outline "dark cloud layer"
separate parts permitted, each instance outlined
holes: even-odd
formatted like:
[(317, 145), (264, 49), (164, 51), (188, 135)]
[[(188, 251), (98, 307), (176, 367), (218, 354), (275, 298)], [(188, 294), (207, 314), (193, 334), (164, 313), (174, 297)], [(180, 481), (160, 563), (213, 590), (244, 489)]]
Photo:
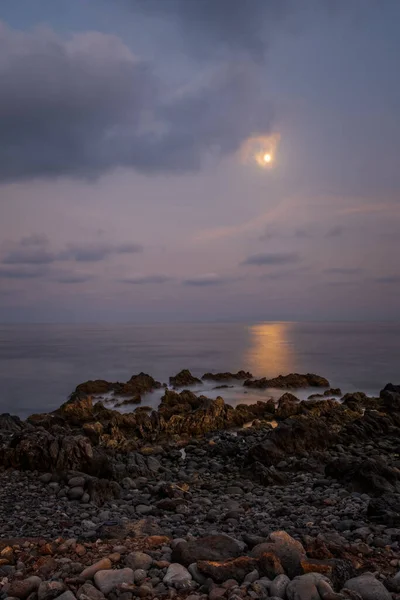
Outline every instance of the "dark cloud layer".
[(207, 274), (189, 278), (182, 280), (183, 285), (188, 286), (193, 286), (204, 287), (220, 285), (227, 283), (232, 282), (232, 278), (222, 277), (216, 274)]
[(123, 0), (124, 4), (135, 10), (140, 10), (147, 14), (171, 18), (178, 26), (192, 52), (198, 56), (203, 57), (215, 56), (225, 49), (230, 52), (235, 51), (245, 52), (257, 61), (264, 60), (266, 51), (269, 31), (276, 21), (282, 19), (294, 5), (293, 0), (142, 0)]
[(96, 243), (70, 244), (64, 249), (60, 251), (55, 251), (51, 249), (48, 239), (43, 236), (31, 236), (23, 238), (12, 245), (11, 249), (0, 258), (0, 262), (4, 265), (47, 265), (61, 261), (88, 262), (97, 262), (102, 261), (113, 255), (124, 254), (135, 254), (142, 251), (142, 245), (134, 243), (122, 243), (118, 244), (104, 243)]
[(117, 37), (94, 32), (78, 34), (66, 40), (52, 32), (18, 32), (0, 24), (0, 132), (0, 181), (10, 181), (29, 178), (67, 175), (90, 177), (116, 167), (132, 167), (146, 172), (163, 171), (184, 171), (198, 169), (209, 151), (221, 156), (236, 151), (250, 134), (269, 131), (270, 113), (266, 109), (256, 71), (250, 63), (238, 61), (222, 64), (199, 83), (171, 93), (169, 82), (162, 83), (154, 74), (151, 66), (138, 60)]
[(350, 268), (342, 267), (335, 267), (333, 268), (329, 268), (325, 269), (325, 272), (329, 274), (346, 275), (353, 275), (361, 273), (364, 270), (360, 267), (348, 267)]
[(284, 265), (296, 263), (300, 261), (300, 256), (296, 253), (290, 252), (292, 253), (263, 253), (250, 256), (241, 264), (246, 265), (255, 265), (259, 266), (270, 265)]
[(121, 281), (124, 283), (135, 285), (160, 284), (169, 282), (173, 279), (168, 276), (162, 274), (158, 275), (141, 276), (126, 278)]

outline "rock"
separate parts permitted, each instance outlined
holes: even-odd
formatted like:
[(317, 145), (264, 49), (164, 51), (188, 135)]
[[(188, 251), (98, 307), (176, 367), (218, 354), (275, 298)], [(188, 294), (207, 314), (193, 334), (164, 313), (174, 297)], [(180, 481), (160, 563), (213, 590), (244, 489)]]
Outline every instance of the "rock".
[(132, 584), (134, 583), (134, 571), (130, 568), (124, 568), (119, 570), (105, 570), (96, 572), (94, 576), (95, 585), (102, 593), (106, 595), (114, 589), (123, 583)]
[(71, 500), (77, 500), (81, 499), (84, 493), (84, 491), (83, 487), (74, 487), (70, 489), (69, 489), (67, 493), (68, 498)]
[(85, 583), (84, 585), (79, 588), (76, 595), (77, 595), (78, 600), (104, 600), (105, 596), (102, 592), (89, 583)]
[(134, 571), (138, 569), (143, 569), (145, 572), (149, 569), (153, 562), (153, 558), (147, 554), (142, 552), (136, 551), (138, 552), (133, 552), (127, 555), (125, 559), (125, 564), (129, 567)]
[(371, 498), (371, 499), (368, 505), (367, 512), (368, 518), (375, 522), (382, 523), (392, 527), (400, 526), (400, 494), (386, 494), (378, 498)]
[(144, 582), (147, 576), (147, 572), (143, 569), (136, 569), (134, 572), (134, 581), (136, 585), (139, 585)]
[(389, 467), (384, 461), (379, 459), (348, 457), (343, 457), (332, 461), (328, 463), (325, 469), (325, 475), (336, 479), (346, 484), (351, 491), (362, 493), (367, 493), (373, 495), (378, 495), (386, 493), (400, 492), (400, 470)]
[(249, 372), (241, 370), (236, 373), (227, 372), (219, 373), (214, 374), (209, 372), (204, 374), (202, 377), (202, 380), (213, 381), (218, 382), (234, 380), (243, 380), (252, 379), (253, 375)]
[(287, 586), (286, 591), (287, 600), (322, 600), (318, 590), (318, 584), (321, 580), (329, 582), (323, 575), (312, 573), (295, 577)]
[(206, 576), (200, 573), (200, 572), (198, 568), (197, 563), (193, 563), (187, 567), (189, 571), (192, 576), (193, 580), (202, 585), (206, 582)]
[(200, 560), (222, 561), (228, 559), (238, 557), (242, 552), (242, 544), (228, 535), (218, 534), (196, 539), (195, 541), (178, 543), (172, 552), (172, 561), (180, 563), (187, 566)]
[(104, 558), (99, 561), (86, 568), (81, 572), (80, 577), (83, 579), (92, 579), (97, 571), (104, 570), (111, 570), (112, 564), (109, 558)]
[(170, 586), (174, 586), (176, 585), (181, 588), (187, 586), (192, 579), (192, 576), (186, 568), (180, 564), (176, 563), (171, 563), (168, 568), (166, 574), (163, 579), (163, 583), (164, 583)]
[(57, 581), (45, 581), (40, 583), (37, 592), (38, 600), (53, 600), (62, 594), (65, 590), (65, 584), (61, 582)]
[(70, 488), (81, 487), (83, 488), (85, 484), (85, 479), (84, 477), (76, 476), (77, 477), (72, 477), (72, 478), (68, 480), (68, 485)]
[(345, 583), (344, 588), (360, 594), (362, 600), (392, 600), (392, 597), (390, 593), (381, 582), (376, 579), (372, 573), (365, 573), (360, 576), (349, 580)]
[(291, 393), (287, 392), (282, 396), (278, 399), (278, 405), (275, 413), (278, 418), (286, 419), (301, 412), (301, 408), (299, 399)]
[(257, 569), (258, 565), (258, 561), (252, 557), (242, 556), (234, 559), (223, 561), (212, 561), (202, 560), (198, 561), (197, 566), (200, 572), (207, 577), (211, 577), (216, 583), (222, 583), (230, 579), (234, 579), (241, 583), (247, 575)]
[(250, 555), (259, 559), (264, 553), (273, 553), (279, 560), (290, 579), (302, 573), (301, 561), (305, 558), (306, 554), (305, 550), (301, 543), (295, 540), (284, 531), (278, 531), (270, 534), (269, 538), (269, 542), (258, 545), (254, 547)]
[(39, 481), (42, 483), (47, 484), (52, 480), (52, 473), (45, 473), (39, 477)]
[(273, 379), (269, 379), (264, 378), (257, 380), (253, 380), (249, 379), (244, 382), (244, 386), (251, 387), (262, 389), (270, 388), (287, 389), (295, 389), (311, 387), (330, 387), (329, 381), (323, 377), (313, 374), (304, 374), (292, 373), (285, 376), (281, 375)]
[(289, 577), (285, 574), (281, 574), (276, 577), (272, 582), (269, 591), (270, 595), (273, 596), (284, 599), (286, 595), (286, 589), (290, 581)]
[(58, 597), (59, 600), (76, 600), (76, 598), (74, 594), (69, 590), (67, 590), (59, 596)]
[(22, 600), (28, 597), (32, 593), (38, 590), (39, 586), (42, 581), (40, 577), (35, 576), (31, 576), (26, 579), (20, 580), (15, 580), (12, 582), (8, 591), (8, 595), (18, 598)]
[(189, 370), (184, 369), (176, 375), (169, 378), (170, 385), (174, 387), (184, 387), (203, 383), (202, 381), (191, 374)]

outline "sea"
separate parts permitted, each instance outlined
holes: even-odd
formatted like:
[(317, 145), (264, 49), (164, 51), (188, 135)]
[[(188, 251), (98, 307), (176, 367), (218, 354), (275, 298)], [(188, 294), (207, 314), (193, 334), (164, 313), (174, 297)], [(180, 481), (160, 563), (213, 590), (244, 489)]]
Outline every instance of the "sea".
[[(207, 372), (249, 370), (257, 377), (274, 377), (280, 374), (313, 372), (328, 378), (333, 387), (340, 387), (344, 393), (359, 390), (374, 395), (388, 382), (400, 384), (400, 323), (379, 323), (261, 322), (257, 323), (191, 323), (142, 325), (52, 324), (0, 325), (0, 412), (8, 412), (24, 418), (33, 413), (48, 412), (59, 407), (79, 383), (91, 379), (105, 379), (111, 381), (125, 381), (141, 371), (151, 374), (155, 379), (167, 383), (169, 377), (185, 367), (198, 377)], [(248, 403), (277, 396), (283, 392), (276, 390), (247, 390), (240, 385), (220, 390), (214, 390), (215, 384), (207, 383), (194, 389), (210, 397), (222, 396), (229, 404)], [(143, 405), (156, 407), (161, 399), (159, 392), (143, 398)], [(300, 398), (308, 397), (309, 389), (298, 392)]]

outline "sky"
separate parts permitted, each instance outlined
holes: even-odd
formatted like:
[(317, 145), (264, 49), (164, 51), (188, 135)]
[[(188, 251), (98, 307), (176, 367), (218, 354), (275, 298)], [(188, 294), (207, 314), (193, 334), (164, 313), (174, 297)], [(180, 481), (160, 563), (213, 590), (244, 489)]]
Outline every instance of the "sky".
[(400, 320), (400, 118), (399, 38), (400, 2), (395, 0), (80, 0), (0, 0), (0, 322), (140, 322), (242, 320)]

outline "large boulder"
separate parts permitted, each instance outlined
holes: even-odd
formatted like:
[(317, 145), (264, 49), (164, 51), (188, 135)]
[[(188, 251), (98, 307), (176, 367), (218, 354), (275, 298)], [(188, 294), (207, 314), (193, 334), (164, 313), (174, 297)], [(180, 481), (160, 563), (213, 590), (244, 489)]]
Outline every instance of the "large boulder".
[(217, 534), (204, 537), (188, 542), (183, 541), (177, 544), (172, 553), (172, 561), (188, 566), (191, 564), (201, 560), (208, 561), (224, 561), (228, 559), (235, 558), (241, 555), (243, 548), (243, 544), (228, 535), (222, 534)]
[(378, 459), (362, 458), (358, 458), (353, 457), (345, 457), (336, 459), (327, 464), (325, 468), (325, 475), (338, 480), (345, 484), (351, 491), (355, 492), (366, 493), (370, 495), (378, 495), (396, 492), (400, 492), (400, 470), (389, 467), (384, 461)]
[(0, 448), (0, 465), (25, 470), (36, 470), (45, 472), (64, 471), (78, 471), (97, 476), (109, 478), (113, 476), (113, 467), (110, 459), (101, 449), (92, 447), (90, 441), (84, 436), (73, 436), (66, 433), (57, 435), (40, 428), (27, 430), (15, 435), (9, 444)]
[(169, 381), (171, 386), (175, 387), (183, 387), (201, 384), (202, 382), (201, 380), (193, 376), (188, 369), (183, 369), (185, 370), (180, 371), (177, 375), (169, 377)]
[(384, 586), (380, 581), (378, 581), (372, 573), (365, 573), (357, 577), (351, 579), (346, 582), (344, 586), (344, 590), (349, 590), (357, 593), (361, 596), (362, 600), (392, 600), (392, 595)]
[(368, 505), (367, 512), (368, 518), (372, 521), (385, 524), (390, 527), (400, 527), (400, 494), (395, 494), (387, 493), (379, 497), (371, 499)]
[(278, 427), (270, 431), (264, 441), (251, 447), (245, 458), (245, 464), (250, 465), (255, 462), (259, 462), (265, 466), (270, 466), (275, 465), (287, 455), (295, 455), (316, 450), (325, 450), (335, 439), (335, 434), (330, 430), (322, 419), (316, 419), (309, 417), (297, 417), (293, 419), (288, 419), (280, 423)]
[(289, 392), (287, 392), (279, 398), (277, 407), (275, 413), (276, 417), (283, 419), (285, 419), (300, 413), (301, 409), (300, 402), (298, 398)]
[(323, 377), (318, 375), (309, 373), (305, 374), (292, 373), (284, 376), (282, 375), (272, 379), (263, 378), (258, 380), (253, 380), (249, 379), (244, 382), (244, 385), (248, 387), (252, 387), (260, 389), (272, 388), (285, 389), (295, 389), (313, 387), (330, 387), (329, 381)]
[(255, 546), (251, 552), (251, 556), (255, 558), (259, 558), (266, 553), (271, 553), (278, 558), (285, 572), (290, 579), (303, 573), (301, 562), (306, 556), (306, 552), (302, 544), (294, 539), (284, 531), (277, 531), (270, 534), (268, 542)]

